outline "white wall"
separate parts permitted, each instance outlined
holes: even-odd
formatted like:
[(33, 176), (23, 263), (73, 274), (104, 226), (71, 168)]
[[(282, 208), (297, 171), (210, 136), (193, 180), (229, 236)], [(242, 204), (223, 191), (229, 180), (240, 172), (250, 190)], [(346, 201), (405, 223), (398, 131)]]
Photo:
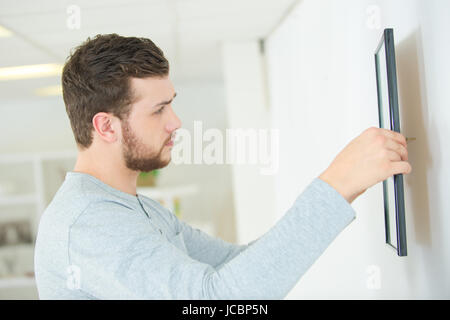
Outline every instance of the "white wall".
[[(161, 171), (161, 175), (158, 182), (160, 186), (168, 186), (194, 184), (198, 185), (198, 193), (182, 198), (182, 219), (196, 227), (230, 242), (236, 242), (234, 203), (232, 188), (231, 166), (224, 164), (195, 164), (193, 157), (195, 145), (191, 147), (192, 164), (177, 164), (173, 162), (166, 168)], [(190, 142), (194, 143), (194, 121), (201, 121), (203, 133), (211, 128), (216, 128), (225, 133), (227, 122), (224, 84), (220, 82), (205, 82), (194, 82), (175, 84), (177, 95), (173, 105), (175, 111), (182, 121), (182, 128), (188, 130), (192, 138)], [(203, 149), (208, 144), (204, 142)]]
[[(227, 128), (234, 129), (252, 130), (259, 133), (259, 130), (265, 130), (269, 133), (270, 125), (269, 112), (267, 106), (266, 86), (264, 80), (264, 65), (258, 40), (234, 42), (224, 43), (222, 51), (227, 113)], [(266, 167), (258, 160), (254, 165), (248, 161), (243, 164), (231, 164), (233, 183), (233, 196), (235, 201), (237, 243), (247, 243), (254, 240), (263, 234), (272, 226), (275, 219), (274, 204), (273, 175), (261, 174), (261, 169)], [(247, 145), (249, 149), (256, 146), (250, 146), (251, 141)]]
[(9, 153), (16, 153), (39, 152), (61, 150), (76, 150), (76, 147), (69, 121), (65, 109), (63, 100), (62, 97), (37, 97), (33, 100), (22, 100), (24, 99), (8, 100), (0, 99), (0, 124), (2, 135), (0, 139), (0, 151), (2, 154)]
[(372, 187), (352, 204), (357, 213), (357, 218), (336, 240), (301, 279), (289, 295), (289, 299), (332, 298), (388, 299), (405, 298), (450, 298), (450, 237), (447, 230), (450, 226), (450, 200), (446, 193), (449, 187), (449, 149), (444, 147), (450, 136), (449, 120), (450, 48), (448, 37), (450, 30), (450, 2), (443, 0), (360, 1), (303, 0), (267, 41), (267, 52), (273, 126), (280, 128), (280, 171), (275, 177), (276, 202), (275, 211), (281, 215), (287, 210), (300, 192), (325, 169), (343, 147), (366, 128), (378, 125), (375, 71), (373, 54), (385, 27), (393, 27), (396, 46), (402, 134), (418, 138), (407, 146), (413, 173), (404, 177), (405, 185), (408, 257), (399, 257), (384, 244), (384, 232), (382, 183)]

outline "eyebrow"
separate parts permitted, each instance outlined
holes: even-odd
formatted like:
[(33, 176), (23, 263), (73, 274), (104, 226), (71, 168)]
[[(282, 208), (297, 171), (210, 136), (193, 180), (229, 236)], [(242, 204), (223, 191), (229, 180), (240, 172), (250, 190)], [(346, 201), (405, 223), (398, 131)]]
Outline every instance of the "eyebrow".
[(175, 91), (173, 98), (167, 101), (163, 101), (155, 105), (154, 106), (153, 108), (157, 108), (156, 107), (166, 105), (171, 103), (176, 96), (177, 94)]

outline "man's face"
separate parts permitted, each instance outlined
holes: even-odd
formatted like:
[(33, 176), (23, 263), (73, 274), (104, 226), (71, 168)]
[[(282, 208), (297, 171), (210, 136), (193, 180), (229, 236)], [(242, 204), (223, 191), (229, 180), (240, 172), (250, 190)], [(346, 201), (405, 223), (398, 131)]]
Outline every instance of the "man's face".
[(131, 112), (128, 118), (121, 123), (122, 135), (122, 151), (126, 166), (132, 170), (146, 172), (161, 168), (167, 166), (171, 159), (171, 146), (167, 144), (173, 139), (172, 136), (177, 129), (181, 127), (181, 122), (172, 109), (172, 101), (175, 96), (175, 92), (172, 83), (168, 77), (160, 78), (150, 78), (132, 78), (131, 83), (131, 88), (134, 92), (136, 99), (132, 106)]

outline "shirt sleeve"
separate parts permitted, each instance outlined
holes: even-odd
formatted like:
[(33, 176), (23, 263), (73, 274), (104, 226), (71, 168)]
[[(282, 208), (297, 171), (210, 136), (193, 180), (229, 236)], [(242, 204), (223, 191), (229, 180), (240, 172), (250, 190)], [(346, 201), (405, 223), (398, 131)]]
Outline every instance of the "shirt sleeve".
[(168, 209), (156, 201), (150, 198), (144, 196), (150, 206), (161, 214), (165, 220), (175, 231), (175, 233), (182, 235), (183, 241), (186, 249), (190, 257), (200, 262), (208, 264), (217, 269), (232, 259), (249, 246), (246, 244), (240, 245), (231, 243), (209, 235), (205, 232), (199, 229), (193, 227), (181, 220), (173, 213)]
[(218, 269), (223, 265), (231, 260), (241, 252), (246, 249), (249, 245), (238, 245), (223, 240), (219, 238), (213, 237), (202, 231), (191, 226), (175, 217), (178, 221), (179, 232), (182, 233), (186, 248), (190, 257), (198, 261), (209, 264), (216, 269)]
[(224, 258), (220, 268), (215, 268), (210, 264), (196, 260), (169, 242), (163, 235), (153, 232), (140, 222), (138, 216), (124, 210), (120, 212), (112, 212), (110, 204), (97, 204), (84, 212), (71, 227), (69, 243), (69, 263), (80, 270), (79, 290), (101, 299), (281, 299), (289, 292), (299, 279), (335, 238), (355, 218), (355, 212), (348, 202), (334, 189), (317, 177), (298, 197), (293, 205), (275, 225), (261, 237), (239, 252), (231, 259)]

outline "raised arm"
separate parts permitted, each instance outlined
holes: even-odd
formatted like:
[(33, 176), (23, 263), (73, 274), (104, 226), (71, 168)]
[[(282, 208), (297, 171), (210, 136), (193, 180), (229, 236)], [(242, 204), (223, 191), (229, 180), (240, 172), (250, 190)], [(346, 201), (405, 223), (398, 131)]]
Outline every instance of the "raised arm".
[[(81, 290), (93, 296), (104, 299), (279, 299), (285, 296), (337, 235), (354, 219), (355, 213), (351, 206), (336, 190), (317, 177), (296, 200), (294, 204), (278, 222), (267, 233), (231, 259), (219, 268), (215, 268), (209, 264), (197, 261), (169, 242), (160, 234), (148, 232), (148, 228), (138, 221), (132, 222), (139, 216), (126, 213), (112, 212), (108, 203), (92, 208), (79, 217), (71, 228), (69, 251), (69, 263), (79, 267), (81, 276)], [(111, 224), (119, 227), (111, 229)]]

